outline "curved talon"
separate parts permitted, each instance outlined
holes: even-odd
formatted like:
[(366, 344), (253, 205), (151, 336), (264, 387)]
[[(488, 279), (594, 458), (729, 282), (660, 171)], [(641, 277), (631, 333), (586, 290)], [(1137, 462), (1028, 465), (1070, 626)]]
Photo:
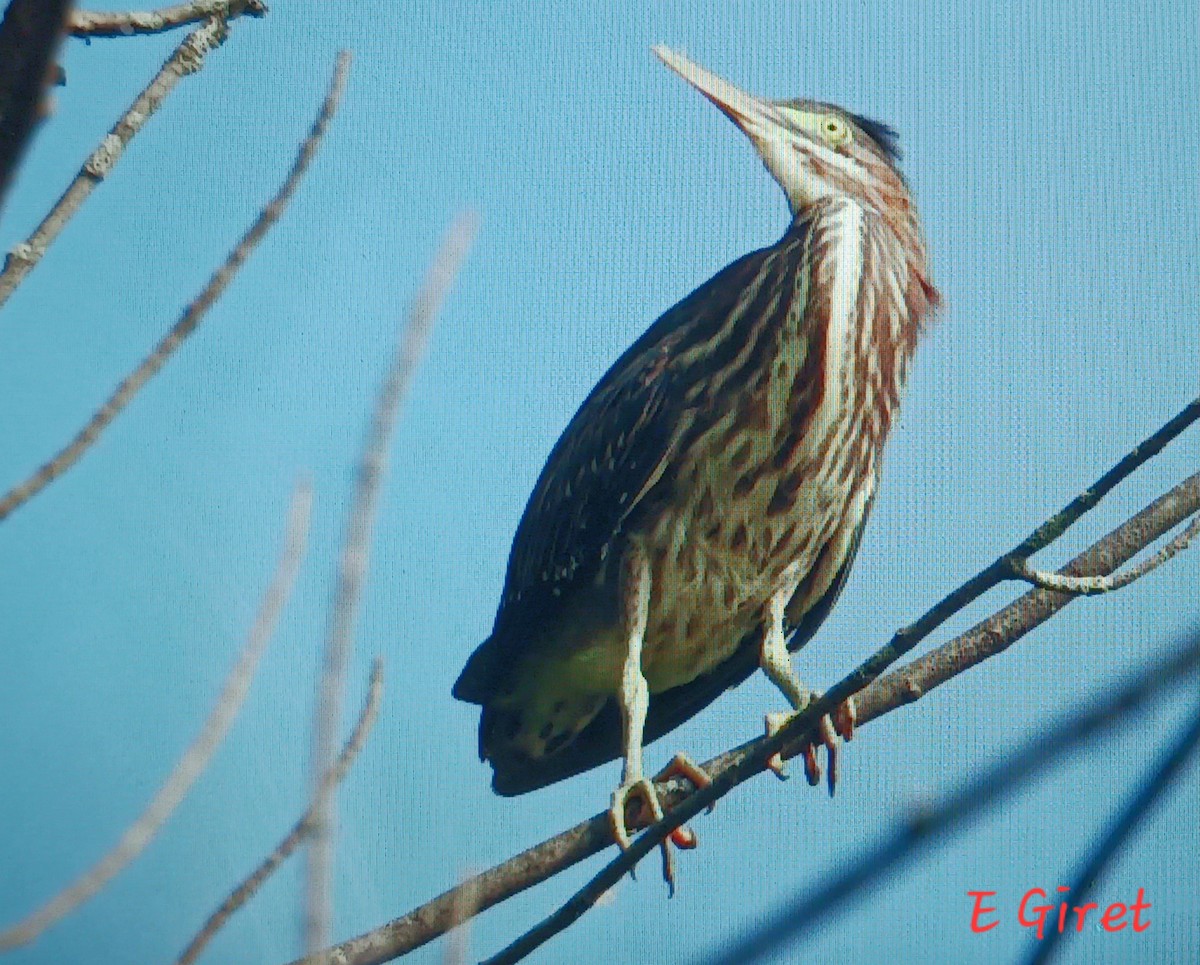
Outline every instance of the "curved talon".
[[(822, 771), (817, 755), (817, 746), (824, 746), (828, 756), (827, 783), (830, 795), (834, 795), (839, 775), (839, 753), (840, 739), (852, 740), (856, 718), (856, 711), (852, 698), (838, 707), (833, 714), (824, 716), (817, 724), (813, 738), (807, 741), (802, 750), (804, 772), (808, 785), (817, 786), (821, 783)], [(766, 737), (772, 737), (797, 713), (768, 713), (765, 718)], [(765, 766), (785, 781), (788, 775), (781, 756), (777, 753), (768, 759)]]
[[(838, 777), (838, 756), (839, 740), (833, 723), (828, 715), (821, 718), (817, 728), (817, 735), (822, 745), (826, 748), (828, 757), (828, 788), (830, 796), (834, 796)], [(815, 757), (815, 743), (813, 743), (814, 751)], [(819, 771), (817, 777), (819, 782)]]
[[(795, 713), (767, 713), (765, 717), (765, 735), (768, 739), (772, 737), (793, 717)], [(766, 763), (766, 768), (770, 770), (782, 781), (787, 781), (790, 777), (780, 753), (777, 752), (769, 757)]]
[(857, 710), (855, 700), (853, 695), (836, 708), (832, 716), (833, 724), (837, 734), (845, 741), (849, 741), (853, 739), (857, 722)]
[[(688, 825), (679, 825), (660, 844), (663, 877), (669, 888), (669, 897), (673, 897), (676, 891), (674, 855), (670, 848), (672, 844), (682, 850), (692, 850), (698, 846), (698, 837)], [(685, 778), (698, 790), (712, 784), (712, 779), (705, 770), (693, 762), (687, 754), (679, 752), (672, 759), (653, 779), (656, 784), (664, 783), (677, 776)], [(707, 812), (711, 812), (716, 803), (708, 805)]]
[(820, 783), (821, 775), (821, 769), (816, 753), (816, 744), (810, 741), (805, 744), (803, 752), (804, 762), (804, 770), (807, 782), (811, 786), (816, 786)]

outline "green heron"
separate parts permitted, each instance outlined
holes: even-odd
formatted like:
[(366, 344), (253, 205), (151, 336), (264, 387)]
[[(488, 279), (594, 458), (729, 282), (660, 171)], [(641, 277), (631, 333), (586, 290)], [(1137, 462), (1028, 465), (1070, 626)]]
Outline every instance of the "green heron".
[[(812, 699), (789, 660), (827, 616), (848, 574), (876, 488), (884, 446), (923, 320), (937, 302), (915, 205), (900, 172), (894, 130), (832, 105), (808, 100), (766, 100), (750, 95), (674, 52), (658, 46), (660, 60), (714, 103), (747, 136), (786, 196), (793, 219), (779, 242), (735, 261), (660, 317), (614, 364), (586, 398), (549, 455), (517, 529), (492, 634), (472, 655), (453, 689), (454, 697), (482, 706), (478, 751), (494, 767), (493, 790), (502, 795), (521, 795), (623, 755), (625, 770), (609, 811), (615, 840), (629, 845), (627, 804), (640, 803), (655, 820), (663, 815), (653, 784), (642, 772), (642, 745), (672, 730), (761, 667), (791, 705), (789, 714), (767, 714), (768, 734)], [(826, 746), (831, 790), (836, 773), (837, 734), (851, 736), (853, 705), (824, 720), (817, 738)], [(810, 784), (820, 780), (814, 745), (804, 757)], [(674, 764), (699, 783), (705, 776), (681, 754)]]

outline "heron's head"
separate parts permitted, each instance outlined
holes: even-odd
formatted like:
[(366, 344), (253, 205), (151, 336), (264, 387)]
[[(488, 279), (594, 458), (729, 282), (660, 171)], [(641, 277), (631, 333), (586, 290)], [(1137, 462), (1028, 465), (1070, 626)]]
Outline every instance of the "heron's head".
[(829, 104), (805, 100), (774, 101), (755, 97), (662, 45), (653, 50), (666, 65), (709, 99), (749, 137), (767, 168), (786, 195), (794, 215), (830, 197), (852, 197), (875, 208), (898, 229), (913, 220), (912, 201), (896, 166), (899, 157), (894, 130)]

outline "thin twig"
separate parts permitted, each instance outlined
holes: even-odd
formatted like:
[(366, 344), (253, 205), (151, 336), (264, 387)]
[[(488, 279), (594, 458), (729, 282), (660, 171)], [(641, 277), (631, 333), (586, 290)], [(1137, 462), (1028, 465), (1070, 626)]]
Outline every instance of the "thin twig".
[(261, 658), (274, 633), (280, 615), (290, 593), (304, 553), (311, 507), (311, 490), (307, 482), (300, 483), (293, 497), (281, 556), (239, 659), (231, 670), (214, 707), (201, 730), (145, 810), (125, 832), (115, 847), (76, 881), (22, 921), (0, 933), (0, 952), (32, 942), (45, 930), (89, 900), (144, 850), (202, 773), (227, 734), (243, 704)]
[(304, 932), (306, 950), (316, 951), (329, 944), (332, 901), (333, 836), (336, 825), (335, 802), (320, 779), (332, 758), (340, 720), (345, 673), (351, 653), (355, 626), (368, 565), (371, 534), (375, 519), (379, 492), (399, 406), (427, 344), (432, 325), (465, 256), (475, 232), (475, 217), (461, 214), (451, 226), (409, 314), (396, 353), (376, 401), (357, 476), (327, 635), (314, 719), (312, 755), (314, 830), (308, 854)]
[[(313, 827), (313, 810), (310, 806), (273, 850), (250, 875), (243, 880), (211, 915), (177, 960), (176, 965), (190, 965), (195, 962), (211, 940), (234, 913), (253, 897), (265, 882), (310, 835)], [(370, 732), (377, 716), (383, 686), (382, 661), (378, 656), (373, 662), (367, 694), (354, 728), (332, 768), (325, 774), (325, 784), (334, 789), (342, 782)]]
[[(613, 846), (606, 813), (601, 813), (507, 860), (396, 919), (316, 955), (301, 960), (294, 965), (374, 965), (400, 957), (441, 935), (450, 927), (461, 889), (469, 886), (476, 889), (478, 910), (485, 910)], [(999, 653), (1076, 599), (1038, 589), (1026, 594), (956, 638), (871, 684), (856, 696), (859, 727), (913, 701), (971, 667)], [(1063, 571), (1075, 575), (1113, 571), (1157, 539), (1200, 510), (1200, 477), (1199, 473), (1165, 494), (1077, 556)], [(673, 822), (683, 823), (708, 804), (702, 798), (687, 812), (676, 811), (682, 801), (697, 797), (689, 782), (674, 780), (659, 787), (659, 795)], [(717, 756), (702, 765), (711, 775), (721, 773), (757, 749), (763, 757), (763, 737)], [(655, 845), (649, 831), (633, 845), (650, 851)], [(782, 748), (783, 757), (793, 757), (800, 748), (795, 742)], [(664, 826), (656, 829), (663, 837), (670, 831)]]
[(54, 58), (62, 36), (64, 22), (71, 5), (71, 0), (11, 0), (6, 7), (0, 27), (0, 210), (12, 178), (45, 106), (45, 92), (54, 71)]
[(215, 16), (190, 33), (178, 46), (151, 81), (85, 162), (66, 190), (30, 236), (10, 252), (0, 274), (0, 308), (4, 305), (20, 283), (41, 259), (51, 244), (97, 186), (109, 173), (127, 145), (183, 77), (201, 70), (206, 55), (224, 42), (228, 33), (224, 20)]
[(68, 33), (75, 38), (111, 38), (160, 33), (215, 16), (228, 21), (240, 16), (261, 17), (268, 13), (264, 0), (192, 0), (151, 11), (121, 11), (107, 12), (75, 10), (68, 19)]
[[(818, 721), (851, 696), (855, 695), (918, 642), (903, 629), (889, 643), (785, 725), (776, 736), (756, 740), (729, 754), (727, 766), (703, 765), (713, 777), (712, 784), (694, 792), (644, 833), (556, 911), (484, 965), (512, 965), (576, 921), (608, 890), (675, 829), (739, 785), (762, 771), (772, 753), (781, 752), (784, 757), (794, 756), (812, 736)], [(1072, 561), (1064, 571), (1072, 575), (1112, 572), (1139, 550), (1200, 509), (1200, 474), (1195, 475), (1162, 497)], [(945, 652), (959, 655), (949, 675), (956, 675), (967, 667), (1001, 651), (1033, 627), (1077, 598), (1037, 588), (943, 647), (903, 668), (901, 673)], [(928, 679), (908, 678), (904, 695), (910, 703), (941, 682), (937, 674), (941, 668), (935, 657)], [(857, 703), (860, 724), (872, 718), (868, 691)], [(1162, 508), (1182, 503), (1189, 509), (1182, 517), (1174, 517)], [(1155, 534), (1145, 541), (1138, 539), (1148, 529)], [(949, 614), (943, 614), (934, 625), (943, 621)], [(1128, 542), (1119, 533), (1133, 537)]]
[(348, 57), (344, 54), (339, 57), (330, 86), (315, 122), (300, 147), (292, 167), (282, 185), (192, 303), (187, 306), (179, 319), (154, 348), (117, 387), (107, 400), (68, 444), (28, 478), (0, 498), (0, 522), (72, 467), (139, 391), (158, 371), (196, 328), (214, 303), (223, 293), (245, 261), (282, 214), (310, 163), (337, 107), (344, 85)]
[[(935, 807), (923, 809), (900, 822), (881, 844), (870, 847), (835, 874), (821, 876), (822, 884), (780, 904), (765, 920), (742, 937), (723, 943), (721, 949), (699, 959), (707, 965), (734, 965), (755, 960), (810, 931), (851, 898), (873, 884), (918, 849), (958, 829), (1075, 748), (1100, 736), (1164, 691), (1194, 681), (1200, 666), (1200, 636), (1196, 636), (1185, 648), (1152, 663), (1131, 684), (1073, 714), (1048, 725), (1039, 736), (980, 775)], [(1192, 743), (1200, 733), (1200, 719), (1188, 730)], [(1172, 775), (1180, 763), (1178, 748), (1170, 761)]]
[(1106, 576), (1074, 577), (1033, 569), (1026, 560), (1012, 560), (1014, 574), (1032, 584), (1046, 589), (1078, 595), (1096, 595), (1113, 591), (1129, 585), (1155, 569), (1188, 547), (1200, 530), (1200, 516), (1196, 516), (1183, 531), (1166, 543), (1147, 559), (1125, 571)]
[[(1119, 853), (1129, 837), (1151, 810), (1184, 766), (1193, 757), (1200, 742), (1200, 707), (1196, 708), (1190, 721), (1183, 729), (1171, 749), (1156, 766), (1137, 793), (1129, 800), (1088, 859), (1069, 891), (1075, 907), (1081, 907), (1104, 870)], [(1029, 965), (1044, 965), (1063, 937), (1063, 931), (1051, 929), (1044, 940), (1036, 944), (1029, 959)]]

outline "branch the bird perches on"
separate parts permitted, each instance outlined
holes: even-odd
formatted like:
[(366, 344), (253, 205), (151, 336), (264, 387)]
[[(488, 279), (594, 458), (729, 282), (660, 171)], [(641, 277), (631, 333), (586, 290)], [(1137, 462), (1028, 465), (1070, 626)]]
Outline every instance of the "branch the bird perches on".
[[(696, 793), (688, 783), (677, 779), (659, 787), (667, 819), (642, 833), (628, 851), (604, 870), (604, 879), (590, 883), (574, 920), (617, 880), (672, 830), (760, 770), (770, 752), (781, 749), (784, 757), (796, 756), (805, 731), (828, 709), (824, 705), (855, 692), (860, 726), (913, 702), (960, 673), (1000, 653), (1078, 597), (1036, 587), (960, 635), (887, 675), (879, 675), (941, 624), (995, 586), (1014, 577), (1010, 569), (1013, 559), (1026, 559), (1052, 543), (1118, 485), (1200, 418), (1199, 397), (1116, 463), (1109, 471), (1012, 549), (948, 595), (874, 655), (770, 741), (760, 738), (726, 752), (701, 765), (715, 777), (712, 787)], [(368, 965), (390, 961), (444, 934), (460, 914), (462, 889), (472, 889), (471, 907), (482, 912), (608, 848), (612, 843), (605, 815), (599, 814), (477, 875), (396, 919), (291, 965)], [(1200, 512), (1200, 472), (1178, 484), (1072, 559), (1059, 573), (1070, 576), (1109, 575), (1166, 534)]]

